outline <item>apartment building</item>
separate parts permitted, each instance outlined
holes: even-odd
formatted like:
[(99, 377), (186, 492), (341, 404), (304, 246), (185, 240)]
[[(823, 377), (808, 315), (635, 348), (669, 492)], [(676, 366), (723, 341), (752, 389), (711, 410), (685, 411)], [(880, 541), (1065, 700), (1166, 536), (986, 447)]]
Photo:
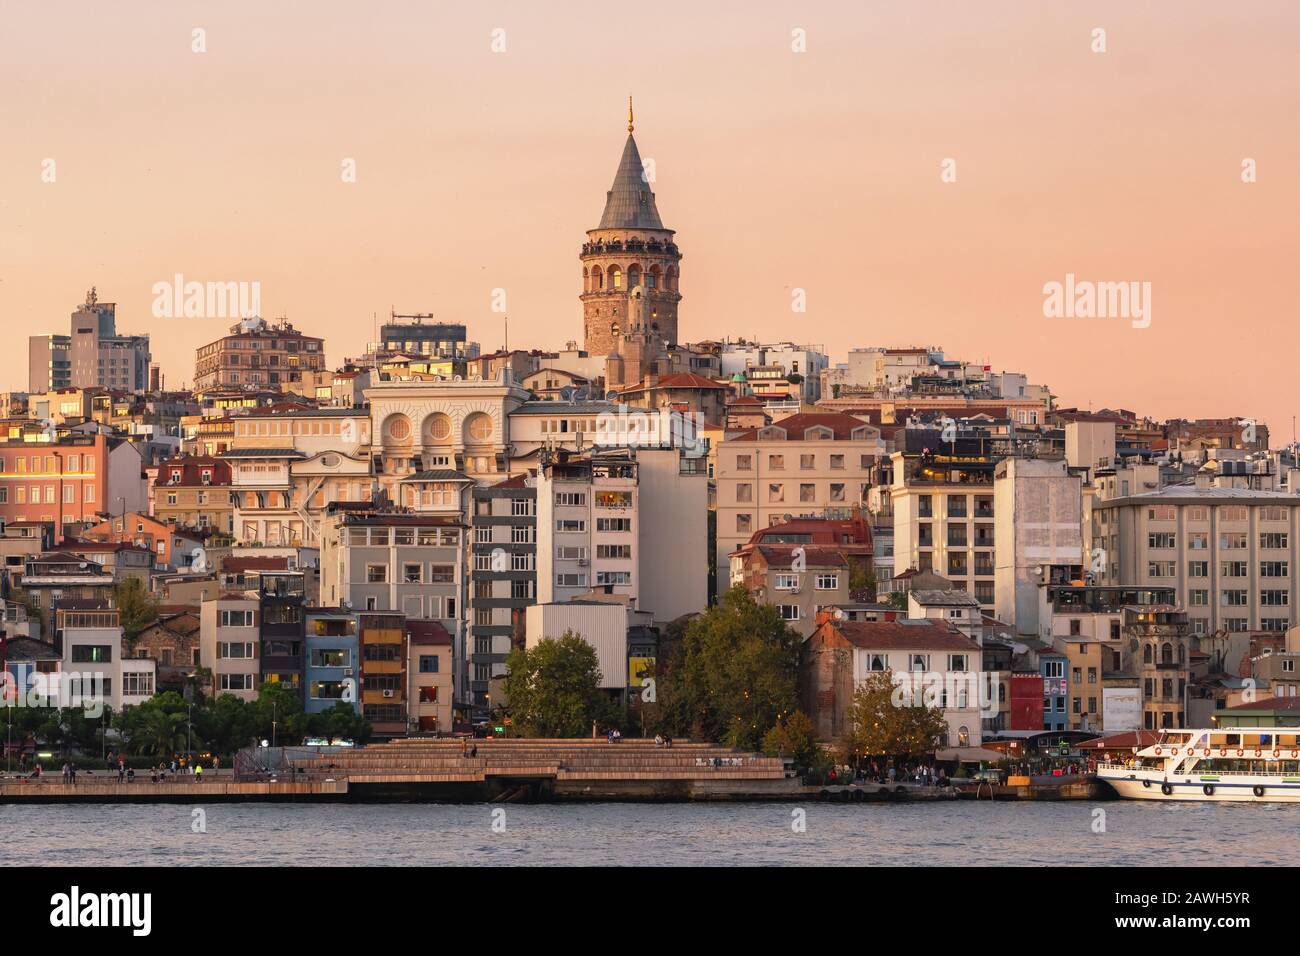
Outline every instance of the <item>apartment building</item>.
[(975, 747), (982, 741), (979, 690), (981, 655), (979, 646), (947, 623), (930, 619), (871, 622), (838, 620), (828, 612), (819, 616), (817, 628), (803, 645), (800, 668), (801, 699), (821, 741), (841, 739), (848, 730), (854, 692), (873, 673), (890, 672), (896, 681), (906, 681), (919, 704), (926, 684), (938, 691), (937, 706), (942, 707), (948, 727), (947, 747)]
[[(89, 541), (129, 544), (148, 550), (154, 555), (154, 569), (166, 572), (187, 571), (195, 567), (206, 571), (206, 559), (204, 549), (206, 539), (200, 532), (169, 525), (145, 513), (134, 511), (126, 511), (100, 521), (85, 530), (82, 536)], [(69, 551), (76, 547), (69, 543)]]
[(247, 701), (256, 699), (261, 674), (259, 620), (259, 597), (254, 593), (226, 593), (203, 602), (200, 608), (200, 657), (202, 664), (212, 672), (212, 694), (217, 696), (228, 693)]
[(748, 540), (755, 531), (794, 517), (842, 517), (865, 501), (875, 463), (884, 450), (879, 429), (853, 416), (835, 413), (793, 414), (773, 424), (726, 438), (717, 449), (716, 482), (718, 592), (727, 587), (729, 555)]
[(1024, 634), (1038, 635), (1039, 585), (1048, 580), (1077, 580), (1083, 572), (1082, 479), (1070, 471), (1064, 461), (1008, 457), (996, 465), (994, 476), (994, 535), (999, 545), (992, 554), (995, 567), (994, 593), (996, 617)]
[(1063, 729), (1112, 733), (1141, 729), (1150, 730), (1185, 726), (1186, 688), (1189, 682), (1192, 645), (1185, 612), (1174, 605), (1175, 589), (1107, 586), (1045, 585), (1040, 588), (1040, 624), (1044, 639), (1066, 659), (1059, 677), (1065, 704)]
[(231, 494), (231, 462), (211, 456), (183, 456), (164, 461), (159, 466), (153, 489), (153, 516), (164, 524), (230, 536), (234, 529), (234, 511)]
[(908, 454), (899, 452), (891, 456), (890, 500), (893, 513), (895, 567), (935, 573), (950, 581), (953, 587), (972, 593), (986, 613), (994, 614), (996, 566), (995, 529), (994, 459), (982, 456), (947, 456), (928, 453)]
[(730, 555), (730, 586), (742, 585), (760, 602), (774, 604), (791, 627), (805, 637), (813, 632), (818, 612), (825, 607), (844, 607), (874, 595), (867, 585), (872, 566), (872, 545), (870, 529), (860, 514), (851, 519), (797, 519), (755, 531), (748, 542)]
[(412, 731), (427, 734), (452, 731), (453, 724), (454, 684), (454, 639), (443, 625), (436, 621), (407, 619), (406, 626), (409, 658), (407, 668), (410, 681), (409, 698), (409, 720)]
[(230, 386), (278, 386), (300, 382), (304, 372), (318, 372), (324, 368), (324, 339), (305, 335), (286, 320), (271, 324), (260, 318), (252, 317), (243, 320), (230, 328), (229, 334), (197, 349), (194, 382), (195, 391)]
[(321, 576), (321, 599), (327, 606), (345, 605), (367, 612), (397, 611), (406, 618), (436, 621), (452, 635), (455, 667), (452, 675), (458, 689), (465, 687), (464, 674), (469, 659), (465, 648), (467, 629), (466, 612), (468, 593), (467, 566), (468, 527), (455, 516), (392, 511), (339, 510), (328, 513), (322, 525)]
[(360, 672), (362, 715), (371, 725), (375, 736), (380, 738), (404, 735), (409, 732), (410, 700), (408, 671), (409, 647), (405, 616), (399, 611), (365, 611), (358, 614), (358, 634), (361, 663)]
[(638, 503), (637, 462), (628, 452), (600, 452), (574, 457), (561, 450), (553, 459), (543, 458), (536, 482), (538, 542), (536, 552), (537, 602), (548, 604), (574, 600), (595, 589), (637, 600), (639, 593)]
[(480, 485), (473, 488), (471, 563), (471, 622), (469, 656), (469, 702), (476, 708), (487, 708), (490, 681), (505, 674), (505, 660), (517, 640), (522, 640), (524, 610), (535, 602), (537, 593), (537, 493), (535, 477), (520, 475), (489, 485)]
[(304, 409), (287, 406), (273, 406), (265, 411), (246, 414), (233, 424), (233, 446), (218, 456), (231, 469), (232, 526), (235, 539), (244, 543), (317, 545), (323, 511), (329, 502), (362, 502), (371, 500), (373, 487), (369, 455), (370, 419), (366, 410), (340, 409)]
[(278, 683), (299, 696), (303, 691), (305, 664), (305, 584), (303, 570), (292, 571), (264, 572), (259, 576), (258, 596), (259, 600), (260, 683)]
[(357, 713), (361, 713), (360, 676), (360, 658), (357, 615), (350, 609), (339, 607), (303, 607), (305, 645), (304, 708), (307, 713), (322, 713), (341, 702), (350, 704)]
[(113, 609), (94, 610), (59, 610), (58, 629), (61, 639), (62, 654), (61, 675), (66, 706), (83, 707), (96, 705), (111, 708), (114, 712), (149, 699), (156, 692), (156, 673), (154, 661), (146, 658), (129, 658), (125, 656), (118, 610)]
[(8, 440), (0, 443), (0, 525), (18, 522), (49, 522), (55, 526), (56, 540), (75, 535), (100, 520), (100, 514), (147, 510), (148, 493), (140, 450), (129, 442), (100, 434), (68, 434), (51, 441)]
[(817, 402), (822, 396), (822, 372), (828, 367), (829, 361), (824, 345), (802, 345), (789, 342), (766, 344), (736, 342), (723, 344), (719, 347), (720, 373), (729, 378), (738, 373), (748, 375), (749, 370), (760, 367), (776, 367), (780, 372), (781, 378), (795, 386), (795, 399), (809, 404)]
[(1094, 499), (1091, 510), (1090, 562), (1100, 584), (1174, 588), (1175, 603), (1186, 610), (1192, 635), (1285, 630), (1296, 623), (1298, 540), (1300, 533), (1300, 496), (1254, 489), (1175, 485), (1134, 493), (1135, 488), (1109, 485), (1117, 478), (1102, 476), (1102, 494)]

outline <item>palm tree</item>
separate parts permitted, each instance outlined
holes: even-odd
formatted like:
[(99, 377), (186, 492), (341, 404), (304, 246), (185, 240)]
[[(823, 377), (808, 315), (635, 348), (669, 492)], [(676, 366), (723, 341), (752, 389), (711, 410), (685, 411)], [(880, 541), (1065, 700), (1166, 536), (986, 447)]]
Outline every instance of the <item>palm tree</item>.
[(149, 714), (139, 733), (132, 738), (131, 742), (134, 749), (141, 754), (151, 754), (165, 759), (185, 749), (186, 731), (186, 715), (179, 713), (165, 713), (160, 710)]

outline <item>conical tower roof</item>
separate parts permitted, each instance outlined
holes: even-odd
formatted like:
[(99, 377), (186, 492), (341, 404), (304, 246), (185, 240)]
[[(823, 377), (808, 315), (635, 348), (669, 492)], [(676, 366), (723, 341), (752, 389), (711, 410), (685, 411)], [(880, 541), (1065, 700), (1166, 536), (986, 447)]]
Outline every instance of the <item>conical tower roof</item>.
[(643, 165), (633, 133), (631, 105), (629, 100), (628, 135), (612, 186), (607, 195), (607, 201), (598, 229), (634, 228), (645, 229), (664, 229), (656, 207), (654, 195), (644, 177)]

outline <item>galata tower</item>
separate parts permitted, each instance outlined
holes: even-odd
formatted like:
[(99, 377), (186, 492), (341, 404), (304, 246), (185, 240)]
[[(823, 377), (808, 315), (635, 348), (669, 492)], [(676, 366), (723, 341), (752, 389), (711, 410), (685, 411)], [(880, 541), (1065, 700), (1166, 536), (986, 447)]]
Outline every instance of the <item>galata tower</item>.
[(674, 240), (674, 231), (664, 227), (657, 210), (654, 195), (635, 140), (631, 98), (629, 97), (627, 138), (598, 228), (587, 231), (587, 240), (581, 249), (585, 347), (590, 355), (607, 355), (615, 351), (617, 334), (628, 331), (630, 290), (641, 288), (652, 332), (668, 345), (677, 344), (680, 252)]

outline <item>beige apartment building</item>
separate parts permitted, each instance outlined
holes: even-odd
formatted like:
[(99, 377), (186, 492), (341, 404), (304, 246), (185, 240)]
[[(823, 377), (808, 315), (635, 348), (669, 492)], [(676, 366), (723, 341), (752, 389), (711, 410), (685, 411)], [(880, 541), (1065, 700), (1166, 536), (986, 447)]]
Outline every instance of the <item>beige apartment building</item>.
[(748, 541), (755, 531), (797, 516), (822, 517), (847, 517), (852, 508), (865, 502), (875, 463), (885, 450), (878, 428), (854, 416), (837, 413), (794, 414), (773, 424), (734, 435), (721, 442), (717, 450), (716, 479), (718, 591), (724, 591), (729, 583), (729, 555)]
[(890, 501), (893, 512), (895, 572), (911, 568), (935, 573), (951, 581), (954, 588), (971, 592), (987, 614), (995, 612), (995, 459), (979, 456), (950, 456), (895, 453), (891, 457), (893, 482), (890, 488)]
[(1097, 480), (1102, 492), (1092, 500), (1089, 551), (1090, 566), (1099, 583), (1174, 588), (1177, 604), (1186, 611), (1191, 635), (1256, 631), (1284, 631), (1296, 622), (1296, 593), (1297, 537), (1300, 533), (1300, 496), (1263, 490), (1177, 485), (1136, 493), (1127, 479), (1102, 476)]

